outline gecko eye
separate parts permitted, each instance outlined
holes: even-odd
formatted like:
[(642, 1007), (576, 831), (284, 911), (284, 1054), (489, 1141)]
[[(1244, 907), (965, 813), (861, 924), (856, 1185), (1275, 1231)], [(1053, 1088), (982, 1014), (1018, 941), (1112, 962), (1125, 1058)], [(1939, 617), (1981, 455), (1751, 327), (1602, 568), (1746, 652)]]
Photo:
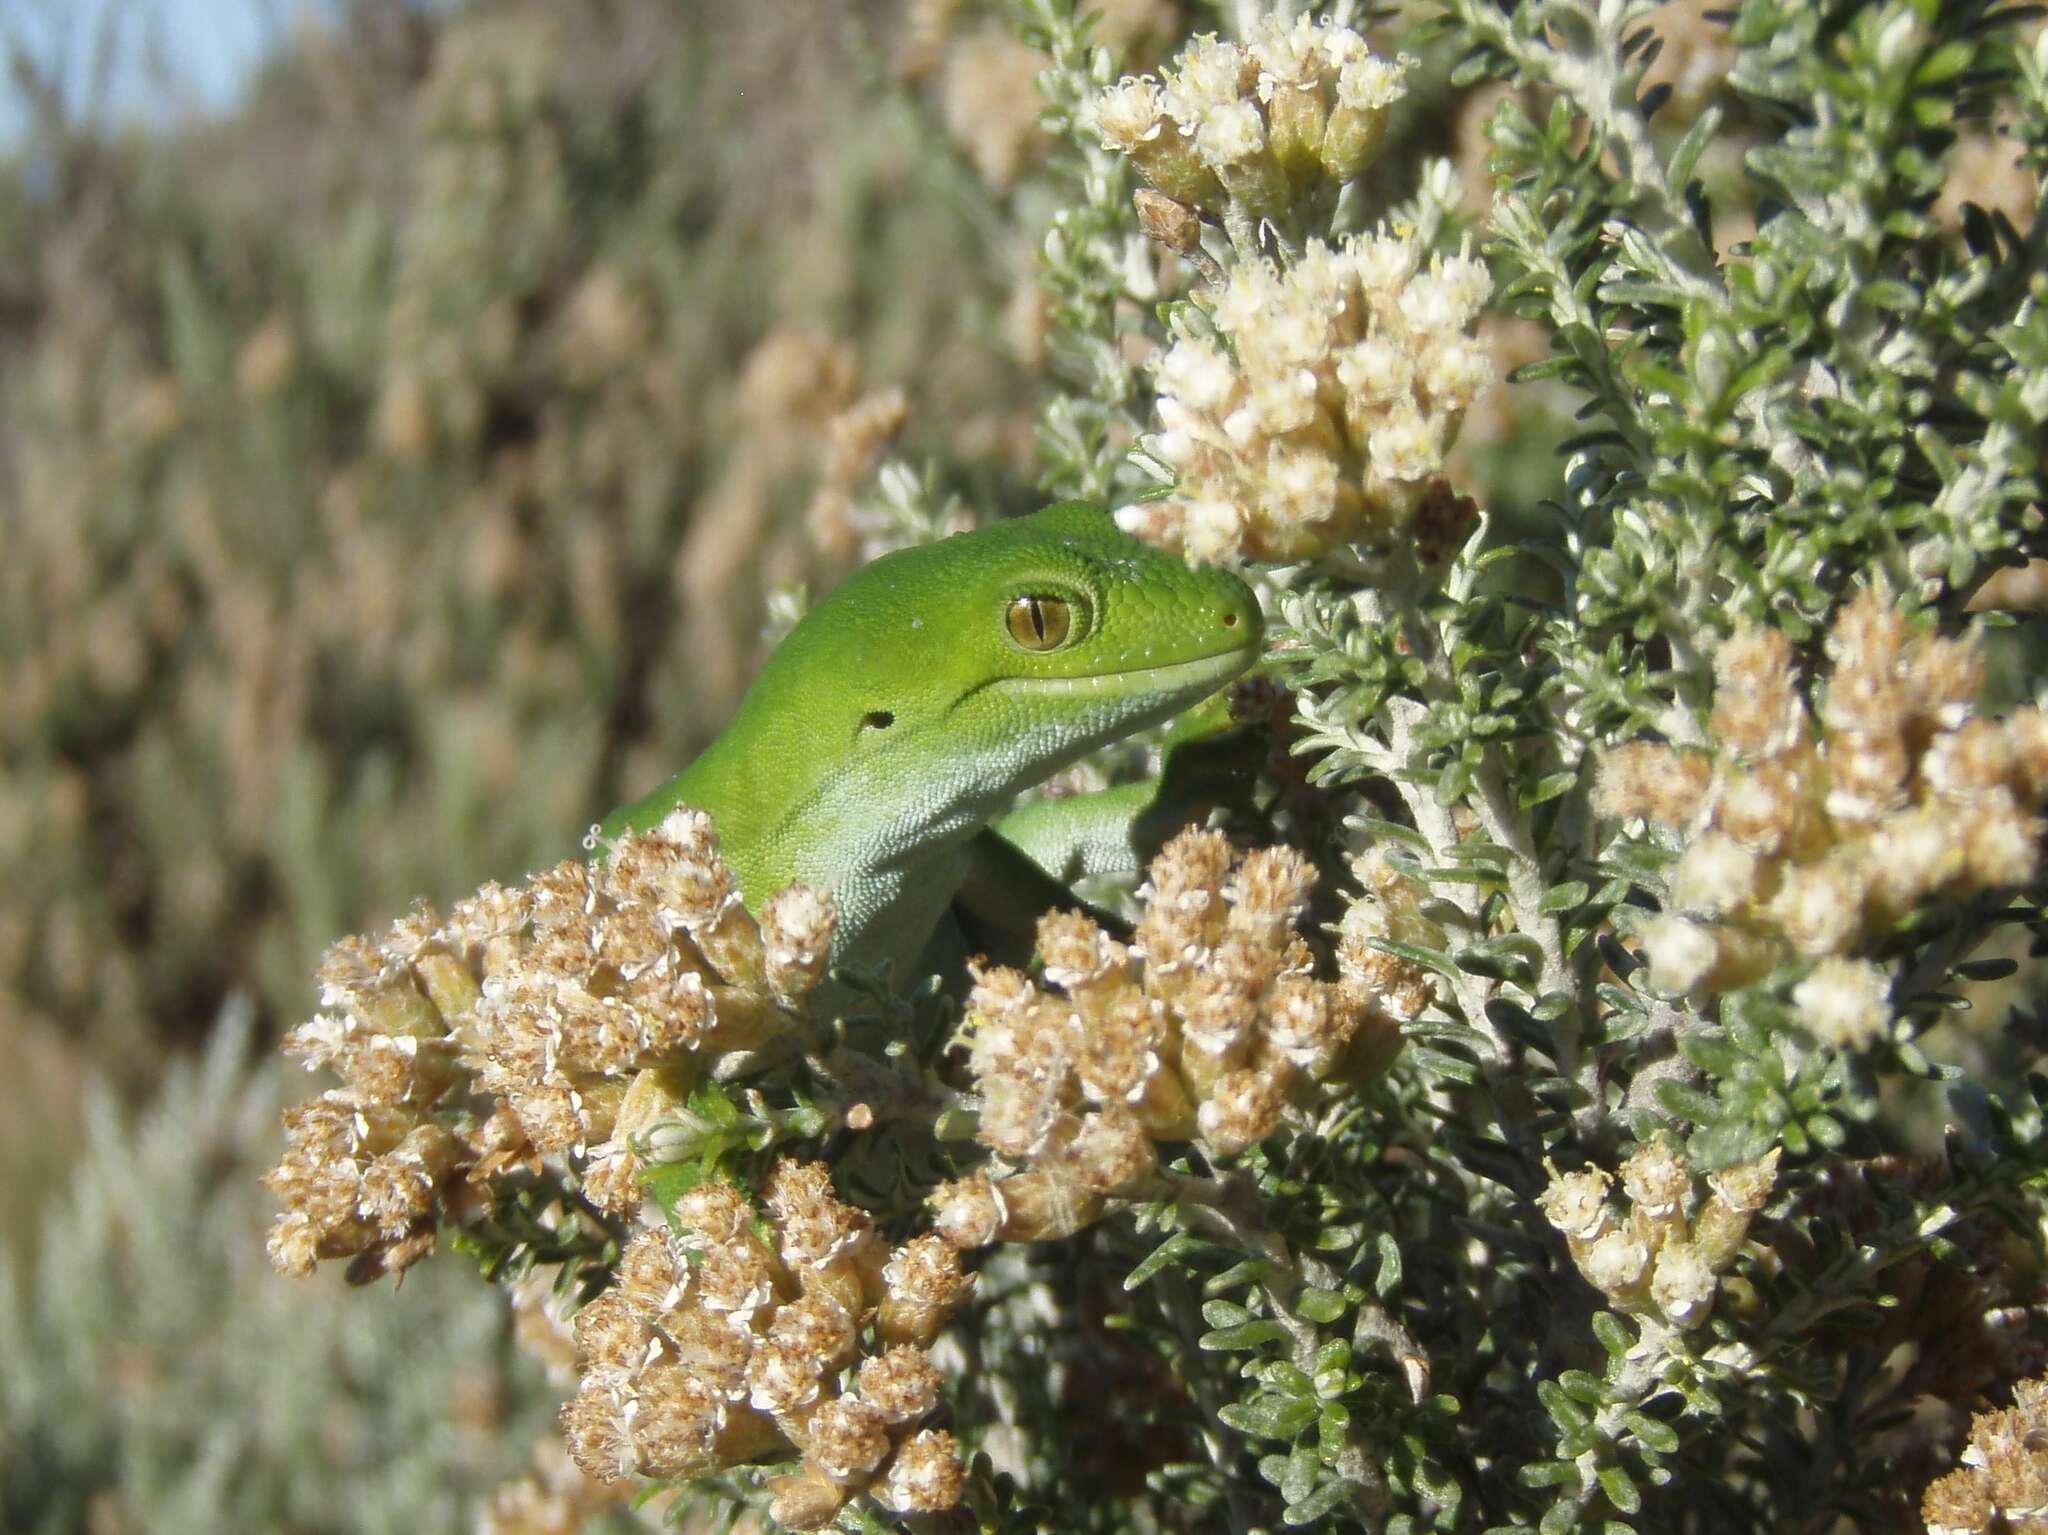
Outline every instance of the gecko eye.
[(1065, 600), (1054, 596), (1027, 595), (1014, 598), (1008, 605), (1006, 619), (1009, 635), (1027, 650), (1043, 652), (1057, 648), (1069, 637), (1072, 621), (1070, 604)]

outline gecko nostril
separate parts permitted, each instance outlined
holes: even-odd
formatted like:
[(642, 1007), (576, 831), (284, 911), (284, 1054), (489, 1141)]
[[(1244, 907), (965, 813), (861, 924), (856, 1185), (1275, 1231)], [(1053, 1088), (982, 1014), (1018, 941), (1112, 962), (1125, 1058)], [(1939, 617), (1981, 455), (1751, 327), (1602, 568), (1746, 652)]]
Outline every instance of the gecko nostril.
[(1234, 612), (1226, 612), (1222, 618), (1222, 625), (1226, 628), (1235, 628), (1239, 621), (1239, 615)]

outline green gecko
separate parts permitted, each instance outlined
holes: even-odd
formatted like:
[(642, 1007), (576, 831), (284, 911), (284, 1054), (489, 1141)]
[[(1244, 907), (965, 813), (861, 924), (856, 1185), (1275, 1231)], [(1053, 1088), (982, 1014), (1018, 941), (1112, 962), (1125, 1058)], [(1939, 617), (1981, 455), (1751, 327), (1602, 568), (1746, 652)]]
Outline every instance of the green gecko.
[[(603, 822), (601, 836), (651, 828), (678, 805), (707, 811), (750, 909), (791, 882), (829, 889), (838, 907), (834, 962), (866, 966), (888, 959), (899, 974), (921, 952), (964, 885), (1047, 888), (1040, 867), (990, 829), (1015, 795), (1097, 748), (1179, 713), (1242, 673), (1258, 656), (1264, 624), (1252, 590), (1222, 568), (1194, 568), (1121, 532), (1101, 506), (1073, 502), (881, 557), (853, 574), (801, 621), (770, 658), (723, 733), (681, 773)], [(1032, 855), (1047, 862), (1058, 810), (1035, 812)], [(1072, 801), (1092, 844), (1105, 836), (1083, 795)]]

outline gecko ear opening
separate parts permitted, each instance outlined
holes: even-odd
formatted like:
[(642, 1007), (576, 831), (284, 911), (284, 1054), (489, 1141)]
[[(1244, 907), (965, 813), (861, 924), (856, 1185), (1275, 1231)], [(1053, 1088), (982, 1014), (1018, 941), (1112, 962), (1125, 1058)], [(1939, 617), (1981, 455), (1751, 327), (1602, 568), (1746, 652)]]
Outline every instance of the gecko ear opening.
[(874, 710), (864, 715), (861, 723), (863, 728), (886, 729), (892, 726), (895, 722), (893, 713), (882, 710)]

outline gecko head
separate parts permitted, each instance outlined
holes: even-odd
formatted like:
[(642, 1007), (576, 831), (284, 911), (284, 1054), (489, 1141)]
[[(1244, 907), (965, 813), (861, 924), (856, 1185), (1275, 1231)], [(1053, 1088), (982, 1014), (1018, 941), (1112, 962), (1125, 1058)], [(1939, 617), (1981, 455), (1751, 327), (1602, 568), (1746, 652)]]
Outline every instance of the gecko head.
[(1075, 502), (883, 557), (853, 575), (797, 629), (774, 663), (813, 672), (831, 656), (839, 665), (829, 712), (809, 711), (810, 729), (838, 738), (836, 756), (916, 765), (920, 773), (996, 796), (1038, 780), (1098, 746), (1176, 714), (1246, 670), (1258, 656), (1264, 629), (1256, 597), (1240, 578), (1217, 567), (1194, 568), (1123, 533), (1101, 506)]

